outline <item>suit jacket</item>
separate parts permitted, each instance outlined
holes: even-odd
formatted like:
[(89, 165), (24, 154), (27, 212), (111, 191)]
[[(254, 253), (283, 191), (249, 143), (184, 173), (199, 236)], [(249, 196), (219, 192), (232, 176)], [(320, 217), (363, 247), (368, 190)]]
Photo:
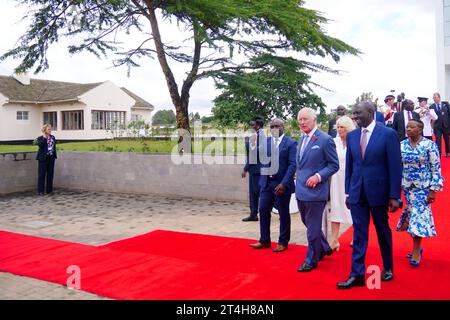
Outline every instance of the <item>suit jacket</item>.
[(337, 131), (336, 126), (337, 118), (334, 118), (329, 121), (328, 135), (329, 135), (334, 138), (335, 137), (337, 136)]
[(401, 191), (402, 167), (402, 162), (400, 148), (400, 142), (398, 136), (394, 130), (377, 122), (367, 145), (364, 159), (362, 159), (360, 150), (361, 128), (356, 129), (348, 133), (347, 138), (346, 168), (345, 177), (345, 193), (348, 195), (349, 203), (354, 204), (358, 203), (361, 197), (362, 186), (370, 206), (381, 206), (388, 205), (390, 199), (399, 199)]
[(449, 104), (445, 101), (441, 101), (441, 112), (437, 112), (437, 107), (435, 103), (430, 106), (430, 109), (434, 109), (438, 117), (438, 118), (434, 123), (433, 128), (435, 129), (446, 130), (450, 130), (450, 108)]
[(262, 152), (261, 147), (261, 141), (263, 144), (266, 140), (266, 138), (264, 132), (261, 128), (257, 133), (257, 138), (256, 149), (251, 151), (250, 147), (249, 138), (246, 138), (245, 144), (246, 156), (246, 162), (243, 170), (251, 174), (260, 174), (261, 161), (260, 160), (260, 152)]
[[(285, 135), (281, 141), (277, 151), (274, 155), (278, 154), (278, 168), (276, 168), (276, 164), (271, 163), (270, 158), (266, 161), (262, 161), (261, 170), (261, 174), (259, 182), (262, 190), (269, 188), (269, 175), (273, 176), (273, 180), (277, 182), (277, 184), (282, 184), (286, 187), (286, 192), (290, 194), (295, 192), (294, 176), (296, 168), (296, 163), (295, 159), (296, 155), (296, 142), (289, 137)], [(272, 157), (272, 137), (268, 137), (266, 147), (268, 157)]]
[[(36, 160), (43, 161), (47, 160), (48, 147), (47, 140), (42, 136), (37, 137), (38, 149)], [(56, 143), (56, 139), (55, 136), (51, 135), (51, 139), (53, 140), (53, 159), (57, 159)]]
[(376, 111), (375, 119), (377, 123), (378, 122), (379, 122), (384, 125), (385, 124), (384, 115), (382, 112)]
[[(394, 114), (393, 129), (396, 130), (400, 140), (404, 140), (407, 136), (406, 135), (405, 125), (404, 116), (403, 110)], [(418, 120), (420, 120), (420, 115), (416, 112), (412, 111), (412, 118)]]
[[(301, 201), (327, 201), (329, 197), (329, 178), (339, 170), (339, 162), (335, 143), (332, 137), (318, 129), (310, 139), (304, 150), (302, 157), (300, 159), (300, 152), (304, 137), (304, 136), (299, 139), (296, 158), (297, 165), (296, 192), (296, 198)], [(321, 182), (313, 189), (307, 187), (306, 184), (307, 179), (316, 174), (317, 172), (321, 177)]]

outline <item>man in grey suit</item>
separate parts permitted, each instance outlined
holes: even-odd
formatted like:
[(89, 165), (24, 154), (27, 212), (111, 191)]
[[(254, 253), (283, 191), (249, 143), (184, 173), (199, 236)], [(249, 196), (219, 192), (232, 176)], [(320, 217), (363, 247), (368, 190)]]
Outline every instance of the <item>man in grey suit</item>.
[(329, 197), (329, 178), (339, 170), (339, 162), (334, 141), (331, 137), (317, 128), (317, 117), (314, 109), (308, 108), (302, 108), (298, 114), (298, 120), (299, 126), (304, 134), (300, 139), (298, 144), (297, 161), (296, 196), (302, 221), (307, 228), (308, 250), (305, 260), (298, 270), (300, 272), (307, 272), (311, 271), (317, 267), (318, 261), (322, 260), (324, 256), (332, 254), (332, 250), (326, 239), (322, 231), (322, 218), (326, 203)]

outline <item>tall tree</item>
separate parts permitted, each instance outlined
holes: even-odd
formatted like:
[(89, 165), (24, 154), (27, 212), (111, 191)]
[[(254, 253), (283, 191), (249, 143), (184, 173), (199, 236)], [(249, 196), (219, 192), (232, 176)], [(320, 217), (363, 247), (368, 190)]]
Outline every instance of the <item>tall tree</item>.
[[(0, 59), (11, 57), (22, 59), (16, 71), (25, 71), (34, 68), (36, 73), (49, 68), (47, 57), (49, 47), (63, 38), (68, 38), (73, 42), (69, 47), (70, 54), (87, 51), (100, 57), (112, 52), (116, 55), (115, 65), (139, 66), (138, 59), (145, 56), (156, 56), (166, 79), (167, 85), (176, 113), (177, 127), (189, 130), (188, 108), (191, 89), (196, 80), (208, 77), (219, 77), (225, 73), (230, 74), (237, 73), (247, 70), (261, 70), (269, 65), (277, 65), (289, 53), (300, 53), (304, 56), (330, 56), (338, 63), (342, 54), (357, 54), (358, 50), (337, 39), (326, 34), (321, 27), (328, 20), (317, 12), (304, 7), (304, 1), (298, 0), (70, 0), (15, 0), (26, 6), (30, 20), (30, 25), (16, 47), (2, 55)], [(185, 32), (189, 34), (189, 38), (177, 44), (165, 42), (160, 28), (161, 22), (176, 23)], [(142, 36), (142, 42), (131, 48), (121, 48), (127, 44), (120, 40), (121, 31), (128, 33), (135, 32)], [(171, 64), (176, 62), (188, 64), (188, 72), (180, 87), (175, 79)], [(296, 58), (311, 70), (324, 70), (323, 66)], [(186, 50), (186, 40), (192, 44)], [(266, 57), (259, 60), (250, 61), (256, 57)], [(235, 59), (236, 51), (239, 55), (239, 59)]]
[[(310, 76), (304, 72), (305, 64), (287, 56), (287, 58), (277, 58), (277, 63), (269, 63), (259, 71), (249, 72), (242, 71), (230, 74), (223, 74), (217, 82), (216, 86), (224, 91), (214, 100), (215, 104), (212, 110), (215, 119), (218, 124), (225, 126), (234, 126), (240, 123), (245, 125), (255, 116), (262, 116), (266, 121), (274, 117), (285, 119), (296, 116), (301, 106), (308, 106), (320, 110), (320, 114), (325, 113), (325, 105), (322, 101), (312, 90)], [(259, 57), (251, 61), (256, 65), (262, 58), (270, 61), (271, 57)]]

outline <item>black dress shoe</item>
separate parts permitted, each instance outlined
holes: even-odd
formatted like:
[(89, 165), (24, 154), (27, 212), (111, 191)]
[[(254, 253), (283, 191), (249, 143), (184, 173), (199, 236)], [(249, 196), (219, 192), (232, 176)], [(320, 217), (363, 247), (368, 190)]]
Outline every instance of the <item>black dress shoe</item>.
[(249, 216), (247, 217), (242, 219), (242, 221), (246, 222), (251, 221), (258, 221), (258, 217)]
[(326, 251), (322, 251), (320, 257), (319, 256), (319, 261), (322, 261), (325, 256), (331, 256), (333, 254), (333, 250), (331, 249), (330, 249)]
[(349, 289), (356, 286), (361, 287), (365, 286), (365, 281), (364, 277), (350, 277), (345, 281), (337, 283), (337, 288), (340, 289)]
[(388, 281), (392, 280), (394, 276), (392, 270), (383, 270), (381, 280), (384, 281)]
[(297, 271), (300, 272), (309, 272), (318, 267), (316, 266), (318, 265), (310, 265), (306, 263), (303, 263), (299, 268)]

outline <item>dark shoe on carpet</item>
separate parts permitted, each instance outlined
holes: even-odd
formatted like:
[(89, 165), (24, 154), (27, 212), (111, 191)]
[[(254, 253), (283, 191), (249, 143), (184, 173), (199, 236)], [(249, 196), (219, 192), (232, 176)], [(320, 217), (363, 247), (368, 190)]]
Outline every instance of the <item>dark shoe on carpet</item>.
[(40, 196), (44, 196), (46, 194), (42, 193), (38, 193), (37, 195)]
[(276, 248), (272, 250), (274, 251), (272, 252), (282, 252), (286, 250), (287, 250), (287, 246), (285, 246), (278, 244)]
[(242, 219), (242, 221), (246, 222), (253, 221), (258, 221), (258, 217), (249, 216), (247, 217)]
[(345, 281), (337, 283), (337, 288), (340, 289), (349, 289), (356, 286), (361, 287), (365, 286), (365, 281), (364, 277), (350, 277)]
[(318, 267), (316, 266), (318, 265), (310, 265), (306, 263), (303, 263), (298, 269), (297, 271), (300, 272), (309, 272)]
[(250, 244), (250, 248), (251, 247), (255, 249), (271, 248), (270, 247), (270, 243), (266, 244), (263, 244), (259, 242), (252, 244)]
[(326, 251), (322, 251), (322, 252), (319, 258), (319, 261), (322, 261), (325, 256), (331, 256), (333, 254), (333, 250), (331, 249), (330, 249)]
[(384, 281), (388, 281), (392, 280), (394, 276), (392, 270), (383, 270), (381, 280)]

